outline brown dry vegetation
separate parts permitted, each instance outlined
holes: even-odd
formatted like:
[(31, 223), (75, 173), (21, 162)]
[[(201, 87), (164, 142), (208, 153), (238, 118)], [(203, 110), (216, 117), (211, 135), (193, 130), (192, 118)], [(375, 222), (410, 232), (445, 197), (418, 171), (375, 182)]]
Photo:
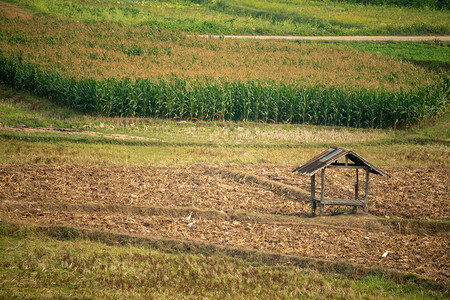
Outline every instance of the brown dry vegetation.
[[(114, 168), (59, 166), (3, 165), (0, 169), (0, 194), (2, 218), (13, 220), (52, 225), (57, 224), (141, 235), (212, 243), (217, 245), (247, 248), (331, 260), (345, 260), (370, 266), (382, 266), (437, 279), (447, 279), (450, 275), (450, 265), (448, 256), (450, 252), (448, 232), (431, 234), (402, 234), (388, 230), (369, 230), (356, 226), (332, 226), (314, 225), (296, 218), (279, 222), (274, 216), (271, 221), (230, 218), (235, 212), (295, 215), (306, 215), (309, 210), (309, 203), (298, 202), (259, 186), (219, 176), (211, 167), (194, 165), (186, 168)], [(449, 211), (446, 205), (448, 193), (445, 183), (448, 177), (444, 169), (434, 168), (392, 168), (387, 170), (394, 177), (389, 184), (377, 179), (372, 182), (372, 191), (378, 195), (370, 198), (370, 211), (380, 215), (403, 216), (405, 211), (412, 217), (447, 219)], [(307, 184), (307, 180), (289, 175), (290, 167), (225, 165), (221, 167), (234, 172), (247, 172), (290, 183), (294, 181), (301, 186)], [(416, 196), (429, 193), (431, 183), (434, 194), (435, 209), (427, 209), (430, 205), (426, 199)], [(194, 211), (193, 218), (196, 222), (190, 229), (185, 218), (190, 210)], [(348, 173), (339, 178), (330, 173), (330, 178), (343, 180), (344, 189), (349, 182)], [(387, 195), (395, 195), (396, 186), (403, 186), (398, 198), (388, 199)], [(411, 205), (397, 205), (406, 195)], [(391, 252), (385, 259), (381, 259), (381, 254), (387, 250)], [(353, 221), (362, 222), (356, 215)], [(147, 208), (153, 208), (151, 214)]]
[(36, 63), (45, 69), (60, 72), (63, 76), (100, 79), (111, 78), (155, 78), (173, 75), (190, 78), (205, 77), (232, 80), (272, 80), (284, 82), (296, 82), (308, 86), (324, 85), (348, 89), (362, 88), (395, 90), (412, 88), (430, 83), (434, 80), (434, 75), (410, 64), (402, 62), (396, 59), (368, 53), (363, 53), (341, 47), (326, 47), (320, 44), (306, 43), (294, 43), (286, 41), (239, 41), (202, 38), (146, 26), (137, 27), (126, 27), (110, 24), (82, 23), (37, 16), (27, 20), (5, 17), (5, 12), (0, 11), (0, 26), (3, 35), (0, 42), (3, 55), (22, 54), (24, 62)]
[[(312, 227), (299, 224), (267, 224), (259, 222), (224, 221), (194, 218), (196, 222), (190, 229), (182, 218), (101, 212), (59, 211), (40, 209), (23, 208), (14, 207), (3, 209), (4, 214), (9, 218), (15, 221), (21, 221), (51, 225), (64, 225), (156, 237), (171, 238), (192, 241), (211, 243), (224, 246), (262, 250), (285, 254), (331, 260), (345, 260), (355, 263), (371, 266), (377, 265), (436, 279), (447, 279), (450, 275), (450, 267), (448, 255), (450, 250), (448, 234), (442, 233), (431, 236), (421, 236), (412, 234), (406, 235), (388, 232), (377, 232), (353, 228), (339, 228), (316, 226)], [(387, 249), (391, 254), (386, 260), (380, 257)]]
[[(393, 177), (387, 178), (371, 174), (370, 178), (369, 203), (370, 213), (380, 216), (384, 216), (417, 219), (440, 220), (450, 220), (449, 193), (448, 182), (450, 182), (450, 175), (447, 167), (384, 167), (382, 169)], [(243, 173), (257, 174), (268, 179), (281, 182), (288, 185), (293, 185), (310, 192), (310, 177), (290, 172), (295, 166), (236, 166)], [(328, 169), (326, 173), (325, 198), (352, 198), (354, 194), (354, 185), (356, 181), (355, 171)], [(360, 171), (359, 176), (360, 192), (363, 196), (364, 176)], [(316, 195), (320, 194), (320, 176), (316, 176)]]
[(53, 201), (71, 204), (88, 204), (92, 203), (113, 204), (128, 206), (192, 207), (199, 209), (212, 209), (229, 213), (238, 210), (272, 213), (295, 214), (303, 211), (304, 204), (293, 201), (288, 201), (262, 188), (245, 185), (237, 185), (233, 180), (217, 178), (214, 174), (208, 174), (202, 167), (194, 166), (189, 166), (185, 168), (144, 168), (134, 167), (126, 168), (120, 167), (114, 168), (65, 166), (5, 166), (1, 167), (1, 199), (25, 202), (34, 201), (42, 202)]
[[(90, 204), (138, 206), (181, 207), (220, 211), (230, 214), (237, 211), (290, 215), (307, 215), (311, 211), (308, 203), (295, 201), (287, 196), (281, 196), (263, 187), (245, 184), (245, 182), (224, 176), (209, 167), (198, 165), (183, 167), (92, 167), (21, 165), (3, 165), (0, 169), (1, 199), (30, 202), (53, 202), (72, 204)], [(393, 177), (388, 179), (380, 176), (372, 175), (370, 179), (370, 188), (369, 209), (373, 215), (418, 219), (445, 220), (450, 218), (450, 209), (448, 205), (448, 188), (449, 176), (447, 168), (396, 167), (398, 168), (383, 168)], [(255, 174), (302, 189), (309, 195), (309, 177), (290, 172), (294, 166), (246, 165), (222, 165), (222, 168), (229, 170), (236, 174)], [(328, 169), (325, 197), (347, 198), (352, 196), (355, 178), (353, 173)], [(363, 185), (363, 174), (360, 174), (360, 184)], [(320, 177), (316, 184), (320, 187)]]
[(9, 19), (18, 18), (24, 20), (30, 20), (33, 16), (32, 14), (19, 8), (16, 6), (8, 3), (2, 2), (0, 2), (0, 11), (3, 11), (4, 16)]

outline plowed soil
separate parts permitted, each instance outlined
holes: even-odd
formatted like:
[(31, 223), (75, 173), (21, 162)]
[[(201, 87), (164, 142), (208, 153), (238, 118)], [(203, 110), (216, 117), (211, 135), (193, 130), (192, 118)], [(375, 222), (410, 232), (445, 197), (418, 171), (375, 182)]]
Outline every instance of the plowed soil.
[[(157, 237), (212, 243), (218, 245), (264, 250), (278, 253), (332, 260), (344, 260), (369, 266), (380, 266), (420, 275), (428, 278), (448, 280), (450, 273), (450, 237), (448, 232), (442, 232), (431, 235), (417, 234), (402, 234), (388, 230), (369, 230), (356, 226), (352, 226), (352, 222), (359, 222), (370, 216), (358, 215), (343, 215), (338, 217), (348, 219), (345, 225), (322, 225), (295, 216), (308, 216), (310, 208), (309, 203), (297, 201), (267, 187), (240, 181), (215, 172), (216, 168), (229, 170), (237, 174), (250, 174), (303, 188), (308, 191), (309, 179), (290, 173), (292, 166), (261, 166), (224, 165), (220, 166), (196, 165), (188, 167), (149, 168), (18, 165), (1, 165), (0, 170), (0, 212), (2, 219), (52, 225), (56, 224)], [(369, 212), (383, 216), (438, 219), (448, 219), (448, 175), (445, 168), (385, 168), (393, 177), (389, 179), (373, 176), (369, 201)], [(349, 173), (329, 171), (327, 175), (329, 196), (349, 194), (354, 184), (354, 172)], [(219, 217), (230, 216), (238, 211), (245, 213), (262, 213), (274, 216), (270, 221), (249, 221)], [(159, 207), (163, 210), (132, 210), (137, 207)], [(185, 220), (190, 210), (194, 211), (191, 220)], [(290, 221), (286, 221), (281, 215), (291, 215)], [(318, 219), (332, 218), (326, 215)], [(381, 257), (388, 250), (388, 256)], [(209, 210), (211, 214), (200, 212)]]

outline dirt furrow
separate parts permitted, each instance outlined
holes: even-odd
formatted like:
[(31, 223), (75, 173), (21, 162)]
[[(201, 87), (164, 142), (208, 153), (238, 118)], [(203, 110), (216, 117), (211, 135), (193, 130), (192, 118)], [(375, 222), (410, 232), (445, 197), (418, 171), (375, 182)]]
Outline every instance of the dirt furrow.
[[(447, 166), (441, 167), (380, 167), (393, 177), (389, 178), (374, 175), (370, 177), (369, 200), (369, 212), (373, 215), (415, 219), (436, 220), (450, 220), (450, 194), (449, 190), (450, 174)], [(230, 164), (221, 166), (226, 170), (230, 170), (243, 176), (249, 174), (271, 181), (277, 181), (287, 186), (292, 186), (310, 193), (310, 177), (291, 172), (295, 166), (264, 165), (234, 165)], [(355, 170), (328, 169), (326, 177), (325, 197), (334, 198), (354, 198)], [(316, 176), (316, 196), (320, 191), (320, 176)], [(359, 177), (361, 189), (364, 183), (364, 178), (360, 172)]]

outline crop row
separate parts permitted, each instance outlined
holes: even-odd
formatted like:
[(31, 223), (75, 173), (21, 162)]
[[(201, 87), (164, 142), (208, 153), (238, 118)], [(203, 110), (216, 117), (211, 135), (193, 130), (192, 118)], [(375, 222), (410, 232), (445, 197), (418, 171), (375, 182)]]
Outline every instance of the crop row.
[(156, 79), (109, 79), (103, 80), (67, 78), (53, 72), (40, 70), (38, 66), (28, 63), (23, 63), (17, 58), (0, 57), (0, 81), (20, 89), (26, 90), (40, 96), (50, 97), (55, 101), (86, 112), (103, 114), (107, 116), (125, 116), (166, 118), (200, 120), (224, 120), (257, 121), (281, 123), (300, 123), (357, 127), (387, 127), (408, 126), (426, 118), (431, 118), (447, 109), (448, 103), (450, 81), (447, 76), (442, 76), (441, 82), (411, 91), (387, 91), (362, 89), (351, 91), (343, 91), (337, 88), (310, 87), (266, 81), (228, 81), (217, 79), (199, 78), (189, 80), (175, 76)]

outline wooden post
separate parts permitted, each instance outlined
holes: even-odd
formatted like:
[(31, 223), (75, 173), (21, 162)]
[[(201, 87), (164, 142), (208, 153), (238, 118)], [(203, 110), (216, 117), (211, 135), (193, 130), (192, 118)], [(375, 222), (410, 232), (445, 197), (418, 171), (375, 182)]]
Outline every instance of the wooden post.
[(368, 210), (367, 204), (369, 189), (369, 168), (366, 168), (366, 179), (365, 192), (364, 203), (363, 210), (366, 214)]
[(321, 189), (320, 206), (320, 216), (324, 215), (323, 214), (323, 210), (324, 206), (323, 202), (324, 194), (325, 174), (325, 168), (323, 168), (321, 172)]
[(311, 177), (311, 213), (314, 218), (315, 215), (316, 206), (315, 197), (315, 175), (314, 173)]
[[(359, 173), (357, 168), (356, 170), (356, 176), (355, 193), (355, 200), (358, 200), (359, 186)], [(357, 209), (357, 206), (355, 206), (354, 205), (353, 209), (356, 213)]]

